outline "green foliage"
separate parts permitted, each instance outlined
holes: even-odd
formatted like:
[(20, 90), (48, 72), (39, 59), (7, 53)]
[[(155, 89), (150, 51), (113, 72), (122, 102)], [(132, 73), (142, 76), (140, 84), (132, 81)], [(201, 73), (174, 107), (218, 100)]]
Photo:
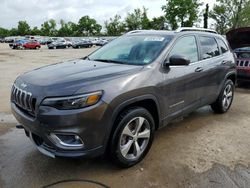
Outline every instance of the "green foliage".
[(230, 26), (230, 15), (229, 17), (227, 10), (226, 12), (226, 7), (224, 6), (215, 5), (213, 8), (213, 9), (210, 13), (210, 17), (216, 21), (216, 22), (215, 26), (218, 33), (225, 34)]
[(179, 26), (184, 27), (192, 27), (195, 22), (196, 22), (198, 18), (199, 8), (201, 4), (200, 2), (199, 4), (199, 0), (166, 0), (166, 5), (162, 6), (162, 10), (164, 11), (166, 19), (173, 30), (177, 29)]
[(61, 27), (60, 28), (57, 33), (58, 36), (66, 36), (64, 37), (68, 36), (71, 36), (72, 34), (72, 29), (70, 24), (61, 19), (60, 22)]
[(17, 30), (17, 34), (21, 36), (28, 35), (30, 34), (30, 27), (26, 21), (19, 21), (18, 24)]
[(12, 36), (17, 36), (19, 34), (17, 28), (13, 28), (9, 31), (9, 35)]
[(41, 35), (41, 32), (39, 28), (38, 27), (34, 27), (30, 32), (30, 35)]
[(100, 32), (102, 28), (102, 26), (96, 22), (96, 20), (91, 18), (88, 16), (84, 16), (81, 18), (80, 19), (78, 23), (78, 33), (82, 36), (94, 36), (100, 34)]
[(218, 32), (222, 34), (224, 34), (230, 29), (234, 29), (236, 28), (249, 26), (250, 22), (250, 2), (247, 0), (217, 0), (217, 4), (213, 7), (213, 9), (210, 13), (210, 17), (216, 21), (215, 26)]
[(241, 13), (241, 17), (240, 24), (241, 27), (249, 27), (250, 25), (250, 1), (248, 1), (245, 5)]
[(105, 21), (105, 27), (107, 31), (107, 35), (113, 36), (117, 36), (122, 34), (125, 30), (125, 25), (121, 20), (121, 16), (117, 15), (115, 15), (114, 18), (110, 18), (110, 20), (109, 21)]
[(0, 26), (0, 37), (5, 37), (9, 36), (9, 30), (8, 30), (4, 28), (1, 28)]
[(45, 36), (56, 36), (57, 34), (56, 25), (56, 21), (53, 19), (48, 20), (50, 21), (45, 21), (41, 26), (41, 33)]
[(141, 21), (141, 25), (142, 29), (151, 29), (152, 27), (151, 28), (151, 23), (147, 15), (147, 10), (144, 6), (143, 8)]
[(159, 16), (161, 17), (154, 17), (151, 22), (151, 24), (150, 22), (152, 28), (156, 30), (164, 30), (164, 29), (168, 30), (167, 26), (166, 25), (166, 20), (164, 16)]
[(140, 8), (134, 10), (132, 13), (128, 13), (127, 17), (125, 18), (125, 22), (127, 30), (129, 31), (133, 30), (146, 29), (151, 29), (150, 22), (150, 21), (147, 16), (147, 10), (144, 6), (142, 11)]

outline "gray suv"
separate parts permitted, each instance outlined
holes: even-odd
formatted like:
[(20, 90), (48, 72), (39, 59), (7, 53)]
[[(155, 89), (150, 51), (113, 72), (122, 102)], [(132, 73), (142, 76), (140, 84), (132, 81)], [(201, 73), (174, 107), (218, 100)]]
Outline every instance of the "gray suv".
[(189, 113), (205, 105), (210, 105), (215, 113), (223, 113), (227, 112), (233, 101), (236, 76), (236, 69), (235, 58), (226, 41), (223, 37), (210, 30), (199, 30), (186, 28), (175, 31), (132, 31), (116, 39), (84, 58), (51, 65), (28, 72), (18, 77), (13, 85), (11, 96), (11, 102), (12, 112), (21, 125), (16, 127), (24, 129), (26, 134), (42, 153), (51, 157), (93, 157), (105, 154), (118, 164), (124, 167), (129, 167), (141, 161), (150, 149), (154, 136), (154, 132), (174, 119)]

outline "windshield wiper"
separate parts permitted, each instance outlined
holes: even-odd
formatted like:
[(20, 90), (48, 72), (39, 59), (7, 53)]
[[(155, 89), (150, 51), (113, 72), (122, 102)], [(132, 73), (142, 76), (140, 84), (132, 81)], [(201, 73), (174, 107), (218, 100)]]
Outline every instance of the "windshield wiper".
[(87, 56), (86, 56), (81, 59), (85, 60), (89, 60), (91, 59)]
[(97, 61), (110, 63), (114, 63), (125, 64), (125, 63), (120, 61), (107, 59), (90, 59), (93, 61)]

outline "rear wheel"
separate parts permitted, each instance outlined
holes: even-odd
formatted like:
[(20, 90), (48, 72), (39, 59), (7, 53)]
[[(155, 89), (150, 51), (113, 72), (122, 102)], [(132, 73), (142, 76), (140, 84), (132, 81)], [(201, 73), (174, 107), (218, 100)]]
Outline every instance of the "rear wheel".
[(212, 104), (211, 103), (211, 107), (215, 113), (224, 113), (228, 111), (233, 101), (234, 95), (234, 88), (235, 90), (234, 83), (231, 81), (233, 80), (226, 80), (226, 81), (222, 90), (217, 100)]
[(128, 110), (121, 114), (118, 118), (118, 126), (115, 131), (113, 135), (111, 147), (111, 155), (114, 160), (119, 166), (124, 167), (129, 167), (134, 165), (141, 161), (145, 157), (149, 150), (153, 141), (154, 135), (155, 125), (154, 120), (152, 116), (146, 109), (139, 107), (133, 108)]

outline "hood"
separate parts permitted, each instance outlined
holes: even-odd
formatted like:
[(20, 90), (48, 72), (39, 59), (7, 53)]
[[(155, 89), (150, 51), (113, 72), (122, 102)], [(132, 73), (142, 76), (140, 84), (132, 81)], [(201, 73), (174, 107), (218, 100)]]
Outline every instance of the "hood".
[(236, 48), (249, 47), (250, 45), (250, 27), (246, 27), (244, 28), (240, 28), (229, 31), (226, 35), (228, 41), (230, 45), (233, 50), (238, 49)]
[(79, 59), (79, 60), (70, 61), (62, 63), (59, 63), (36, 69), (32, 71), (26, 73), (22, 75), (16, 80), (16, 84), (20, 85), (23, 83), (32, 86), (38, 90), (42, 90), (48, 93), (54, 92), (59, 90), (73, 93), (80, 88), (86, 86), (91, 86), (98, 82), (103, 82), (106, 80), (114, 79), (114, 78), (130, 74), (137, 72), (143, 68), (142, 66), (126, 65), (122, 64), (106, 63), (84, 60)]

